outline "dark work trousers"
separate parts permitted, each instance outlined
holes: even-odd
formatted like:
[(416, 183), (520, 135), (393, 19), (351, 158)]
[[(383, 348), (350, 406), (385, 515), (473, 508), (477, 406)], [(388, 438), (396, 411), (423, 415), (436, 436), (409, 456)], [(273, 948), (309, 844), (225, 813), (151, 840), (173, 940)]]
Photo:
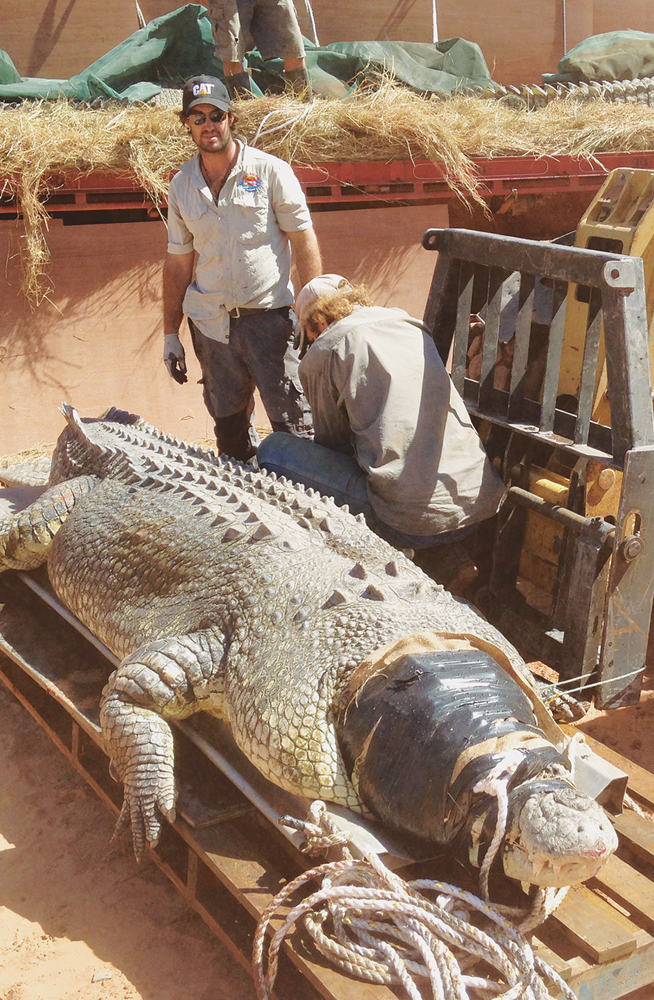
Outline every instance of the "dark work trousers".
[(285, 432), (303, 438), (311, 439), (313, 435), (312, 416), (298, 377), (298, 355), (293, 345), (293, 328), (287, 308), (258, 311), (230, 319), (230, 339), (227, 345), (204, 336), (189, 318), (189, 323), (194, 349), (202, 370), (203, 393), (205, 405), (213, 419), (219, 452), (245, 462), (256, 453), (259, 439), (252, 421), (255, 388), (258, 389), (273, 430)]

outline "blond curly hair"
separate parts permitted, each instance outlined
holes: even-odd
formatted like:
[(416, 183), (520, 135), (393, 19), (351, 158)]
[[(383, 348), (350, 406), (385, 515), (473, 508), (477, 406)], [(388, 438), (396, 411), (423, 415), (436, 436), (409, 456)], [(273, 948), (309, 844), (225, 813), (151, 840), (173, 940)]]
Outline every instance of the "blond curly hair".
[(355, 306), (370, 306), (374, 305), (369, 288), (362, 284), (321, 296), (311, 305), (304, 323), (305, 328), (316, 335), (320, 333), (320, 320), (325, 321), (328, 326), (351, 314)]

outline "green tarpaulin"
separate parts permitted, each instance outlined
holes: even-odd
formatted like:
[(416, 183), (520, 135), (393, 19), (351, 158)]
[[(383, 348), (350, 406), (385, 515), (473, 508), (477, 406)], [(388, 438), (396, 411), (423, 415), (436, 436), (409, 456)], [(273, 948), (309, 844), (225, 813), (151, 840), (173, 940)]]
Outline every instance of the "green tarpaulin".
[[(222, 77), (221, 62), (216, 59), (210, 21), (206, 9), (199, 4), (188, 4), (173, 12), (153, 20), (70, 80), (21, 78), (8, 54), (0, 49), (0, 101), (11, 102), (29, 98), (55, 99), (61, 97), (93, 102), (96, 98), (141, 101), (151, 99), (164, 87), (181, 87), (186, 79), (202, 73)], [(371, 42), (337, 43), (322, 47), (305, 40), (307, 67), (315, 91), (325, 96), (342, 96), (366, 74), (383, 71), (393, 73), (396, 79), (422, 92), (447, 94), (457, 89), (491, 83), (490, 76), (479, 45), (458, 38), (435, 43)], [(255, 84), (261, 90), (283, 90), (282, 60), (263, 61), (255, 48), (246, 58)]]
[(589, 37), (569, 51), (558, 64), (557, 74), (547, 74), (542, 77), (547, 82), (562, 81), (575, 83), (607, 80), (612, 81), (630, 80), (654, 76), (654, 34), (633, 30), (623, 30)]

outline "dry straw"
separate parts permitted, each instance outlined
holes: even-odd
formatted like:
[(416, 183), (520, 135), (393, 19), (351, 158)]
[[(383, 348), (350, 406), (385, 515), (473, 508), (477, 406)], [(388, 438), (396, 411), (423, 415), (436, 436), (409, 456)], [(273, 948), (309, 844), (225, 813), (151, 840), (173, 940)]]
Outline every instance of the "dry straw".
[[(394, 159), (431, 160), (443, 166), (449, 183), (464, 197), (480, 200), (471, 158), (516, 155), (591, 157), (601, 151), (654, 149), (654, 109), (641, 105), (624, 105), (559, 99), (536, 111), (511, 107), (501, 102), (461, 97), (446, 101), (426, 99), (387, 80), (379, 87), (365, 89), (347, 101), (329, 100), (303, 104), (290, 97), (269, 97), (239, 103), (240, 132), (252, 143), (295, 164)], [(45, 235), (48, 217), (43, 201), (67, 181), (95, 172), (108, 172), (137, 182), (159, 206), (164, 199), (170, 175), (194, 150), (170, 106), (109, 106), (94, 110), (64, 102), (40, 101), (0, 107), (0, 149), (3, 161), (0, 196), (15, 196), (25, 220), (24, 291), (35, 304), (49, 292), (45, 275), (49, 257)]]
[(21, 451), (0, 456), (0, 474), (2, 469), (7, 469), (14, 466), (28, 464), (34, 464), (40, 459), (44, 458), (51, 455), (54, 448), (54, 444), (39, 443), (27, 449)]

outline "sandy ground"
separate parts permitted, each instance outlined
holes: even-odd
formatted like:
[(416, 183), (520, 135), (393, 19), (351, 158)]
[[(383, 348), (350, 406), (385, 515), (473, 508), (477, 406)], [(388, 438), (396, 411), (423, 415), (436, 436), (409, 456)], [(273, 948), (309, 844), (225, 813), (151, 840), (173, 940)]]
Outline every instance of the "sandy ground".
[[(654, 741), (651, 736), (654, 731), (654, 616), (653, 614), (646, 657), (646, 666), (643, 678), (640, 700), (638, 704), (608, 711), (600, 711), (592, 707), (582, 720), (576, 724), (581, 731), (616, 751), (629, 761), (654, 774)], [(555, 674), (549, 680), (557, 680), (559, 675)], [(654, 986), (651, 996), (648, 1000), (654, 999)], [(539, 668), (534, 664), (537, 673)]]
[(630, 761), (654, 773), (654, 741), (651, 736), (654, 731), (654, 670), (651, 666), (644, 678), (641, 698), (638, 705), (626, 707), (607, 712), (602, 712), (592, 709), (577, 726), (582, 731), (619, 753)]
[(252, 981), (152, 862), (147, 860), (137, 867), (129, 850), (108, 851), (114, 818), (23, 707), (0, 684), (0, 1000), (237, 1000), (255, 1000)]

